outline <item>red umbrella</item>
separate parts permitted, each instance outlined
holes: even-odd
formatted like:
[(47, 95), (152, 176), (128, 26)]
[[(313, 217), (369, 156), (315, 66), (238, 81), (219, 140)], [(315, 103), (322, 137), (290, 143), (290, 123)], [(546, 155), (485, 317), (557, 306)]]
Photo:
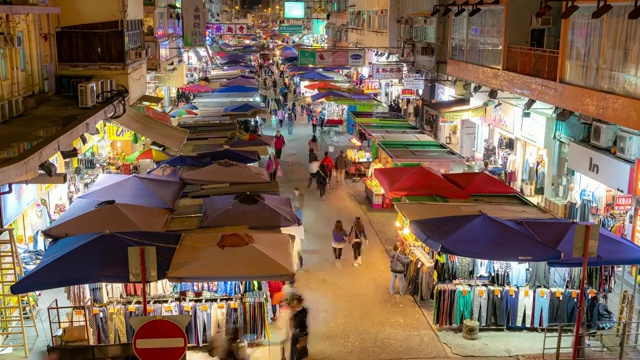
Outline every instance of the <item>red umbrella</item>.
[(452, 199), (464, 199), (469, 198), (469, 195), (455, 185), (448, 181), (438, 172), (434, 170), (420, 166), (414, 167), (404, 167), (382, 168), (375, 169), (374, 176), (378, 181), (384, 190), (386, 195), (393, 198), (407, 196), (439, 196)]
[(305, 88), (311, 90), (330, 89), (340, 89), (342, 88), (334, 84), (326, 82), (319, 82), (317, 83), (316, 83), (305, 86)]

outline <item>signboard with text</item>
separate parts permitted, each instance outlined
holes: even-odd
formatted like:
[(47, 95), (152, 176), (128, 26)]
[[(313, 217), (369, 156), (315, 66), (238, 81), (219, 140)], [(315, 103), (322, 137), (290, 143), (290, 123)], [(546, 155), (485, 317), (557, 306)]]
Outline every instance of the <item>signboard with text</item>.
[[(633, 174), (631, 164), (615, 157), (609, 153), (593, 149), (585, 145), (572, 142), (569, 144), (568, 159), (568, 168), (577, 172), (589, 178), (620, 192), (624, 194), (631, 194), (633, 191)], [(615, 177), (610, 175), (615, 173)]]
[(615, 195), (614, 206), (614, 210), (619, 211), (629, 211), (632, 209), (633, 205), (633, 196), (631, 195), (617, 195), (616, 197)]
[(185, 46), (205, 46), (206, 15), (204, 8), (204, 2), (201, 0), (182, 0), (183, 30), (183, 38)]
[(348, 50), (328, 51), (324, 51), (305, 49), (301, 49), (298, 53), (298, 63), (300, 66), (307, 65), (338, 66), (353, 66), (355, 67), (364, 65), (365, 60), (364, 50)]
[(331, 51), (325, 51), (321, 52), (316, 52), (316, 65), (324, 65), (329, 66), (333, 65), (332, 60), (332, 55), (333, 55)]
[(376, 80), (380, 80), (401, 79), (403, 74), (403, 64), (372, 64), (371, 75), (372, 73), (372, 79)]
[(510, 134), (514, 134), (514, 117), (513, 108), (511, 104), (504, 103), (498, 107), (490, 106), (486, 107), (486, 114), (485, 119), (488, 124), (498, 128), (505, 131)]
[(278, 31), (282, 34), (302, 34), (303, 32), (303, 25), (294, 25), (287, 24), (283, 25), (279, 25)]
[(403, 77), (403, 88), (408, 89), (416, 90), (420, 89), (424, 89), (424, 86), (425, 82), (421, 74), (408, 74)]

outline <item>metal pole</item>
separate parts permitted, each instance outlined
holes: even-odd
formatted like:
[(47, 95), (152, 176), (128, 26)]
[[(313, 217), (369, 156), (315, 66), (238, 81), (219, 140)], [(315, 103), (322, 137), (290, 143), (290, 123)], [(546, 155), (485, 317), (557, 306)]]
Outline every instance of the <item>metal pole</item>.
[(147, 302), (146, 279), (146, 266), (145, 251), (145, 247), (140, 247), (140, 256), (141, 274), (142, 292), (143, 312), (143, 316), (148, 316), (147, 307)]
[(580, 334), (584, 310), (583, 305), (584, 307), (585, 292), (585, 284), (588, 260), (591, 225), (586, 225), (585, 238), (583, 257), (582, 272), (581, 276), (580, 289), (578, 303), (578, 309), (577, 320), (575, 330), (572, 358), (574, 360), (578, 359), (578, 354), (580, 347)]

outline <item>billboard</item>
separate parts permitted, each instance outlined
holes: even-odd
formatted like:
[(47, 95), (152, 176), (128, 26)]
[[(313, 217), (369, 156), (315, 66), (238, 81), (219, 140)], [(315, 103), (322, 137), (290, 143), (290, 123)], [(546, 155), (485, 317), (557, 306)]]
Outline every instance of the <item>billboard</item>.
[(205, 46), (206, 15), (204, 9), (204, 0), (182, 0), (183, 28), (183, 33), (184, 45), (188, 47), (191, 46)]
[(305, 19), (305, 2), (290, 2), (286, 1), (288, 2), (284, 2), (284, 19)]

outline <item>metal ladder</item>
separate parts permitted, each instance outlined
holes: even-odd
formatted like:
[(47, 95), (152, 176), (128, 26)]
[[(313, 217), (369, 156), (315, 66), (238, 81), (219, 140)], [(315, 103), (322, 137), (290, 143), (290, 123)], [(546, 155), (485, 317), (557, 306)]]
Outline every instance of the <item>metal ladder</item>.
[[(11, 293), (10, 286), (15, 283), (24, 275), (18, 253), (17, 245), (14, 238), (13, 229), (5, 228), (0, 228), (0, 338), (2, 341), (0, 348), (4, 348), (23, 347), (25, 357), (28, 357), (29, 353), (26, 330), (28, 328), (35, 328), (36, 333), (39, 337), (39, 333), (36, 321), (37, 313), (35, 304), (32, 301), (30, 294), (24, 294), (16, 295)], [(4, 343), (11, 335), (20, 335), (23, 342), (4, 345)], [(25, 324), (25, 320), (31, 320), (31, 324)], [(10, 338), (13, 342), (15, 337)]]

